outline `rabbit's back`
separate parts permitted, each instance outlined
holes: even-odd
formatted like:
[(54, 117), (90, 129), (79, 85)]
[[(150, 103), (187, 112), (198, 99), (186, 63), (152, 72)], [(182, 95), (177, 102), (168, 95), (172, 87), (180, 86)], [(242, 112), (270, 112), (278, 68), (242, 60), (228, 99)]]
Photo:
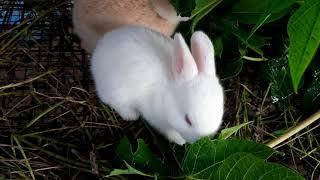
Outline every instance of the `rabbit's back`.
[(110, 32), (105, 35), (99, 40), (91, 61), (91, 70), (93, 74), (93, 77), (96, 82), (96, 88), (99, 96), (105, 103), (113, 105), (124, 103), (135, 103), (136, 100), (141, 100), (150, 93), (158, 86), (166, 86), (166, 85), (171, 77), (171, 72), (169, 72), (172, 54), (172, 40), (163, 36), (161, 34), (142, 27), (127, 26)]
[[(177, 24), (172, 24), (158, 15), (154, 9), (152, 5), (151, 0), (76, 0), (74, 7), (73, 18), (75, 28), (75, 32), (78, 34), (82, 41), (82, 45), (90, 52), (93, 50), (97, 41), (103, 34), (121, 26), (128, 25), (135, 25), (147, 27), (154, 30), (162, 33), (165, 35), (169, 36), (173, 33), (175, 29)], [(169, 0), (158, 0), (163, 2), (161, 3), (169, 3)]]

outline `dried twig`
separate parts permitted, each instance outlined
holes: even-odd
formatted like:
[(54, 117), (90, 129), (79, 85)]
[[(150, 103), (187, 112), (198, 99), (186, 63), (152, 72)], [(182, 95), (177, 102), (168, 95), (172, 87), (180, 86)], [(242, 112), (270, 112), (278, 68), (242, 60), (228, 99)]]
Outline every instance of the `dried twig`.
[(273, 140), (266, 144), (270, 147), (273, 148), (278, 145), (284, 141), (288, 139), (292, 136), (296, 134), (311, 124), (315, 122), (320, 119), (320, 111), (319, 111), (315, 113), (308, 118), (303, 121), (296, 126), (288, 130), (288, 132), (287, 132), (281, 136)]

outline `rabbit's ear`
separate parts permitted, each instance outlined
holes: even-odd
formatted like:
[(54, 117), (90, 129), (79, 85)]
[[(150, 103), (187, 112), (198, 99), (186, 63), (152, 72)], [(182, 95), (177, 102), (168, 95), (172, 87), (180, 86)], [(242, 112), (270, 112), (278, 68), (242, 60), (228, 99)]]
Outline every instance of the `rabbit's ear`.
[(174, 49), (173, 68), (173, 73), (175, 78), (178, 79), (182, 79), (187, 80), (191, 79), (195, 76), (196, 76), (198, 72), (196, 64), (190, 51), (185, 41), (180, 33), (176, 33), (174, 37)]
[(212, 75), (216, 74), (215, 73), (215, 66), (214, 49), (211, 41), (208, 36), (204, 33), (200, 31), (196, 31), (198, 32), (194, 32), (191, 38), (191, 48), (192, 54), (196, 62), (199, 73), (203, 72)]

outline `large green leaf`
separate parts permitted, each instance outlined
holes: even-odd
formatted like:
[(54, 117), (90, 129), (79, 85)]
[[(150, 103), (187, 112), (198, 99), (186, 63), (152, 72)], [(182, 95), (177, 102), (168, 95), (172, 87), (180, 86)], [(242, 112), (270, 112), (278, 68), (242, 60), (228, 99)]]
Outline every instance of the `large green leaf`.
[(264, 23), (268, 23), (276, 20), (284, 16), (291, 5), (297, 1), (298, 0), (263, 0), (265, 1), (257, 0), (240, 0), (234, 5), (232, 9), (231, 18), (232, 18), (242, 23), (249, 24), (256, 24), (261, 25)]
[[(115, 169), (106, 177), (121, 175), (139, 175), (145, 177), (150, 177), (164, 179), (169, 177), (175, 179), (180, 179), (184, 177), (188, 179), (214, 179), (242, 179), (246, 180), (261, 179), (304, 179), (293, 171), (283, 166), (266, 162), (266, 161), (274, 151), (265, 145), (254, 142), (241, 140), (212, 140), (207, 137), (205, 137), (190, 145), (188, 145), (181, 163), (182, 173), (173, 176), (164, 173), (159, 169), (144, 169), (144, 172), (135, 168), (143, 162), (136, 163), (132, 160), (131, 163), (126, 163), (127, 169)], [(117, 154), (121, 154), (125, 152), (130, 155), (123, 157), (127, 158), (131, 156), (131, 158), (135, 157), (139, 154), (148, 156), (144, 159), (146, 163), (149, 158), (153, 159), (149, 154), (150, 149), (146, 146), (138, 145), (138, 149), (135, 153), (131, 153), (131, 148), (127, 149), (130, 145), (127, 139), (123, 139), (118, 151), (124, 151)], [(169, 167), (173, 162), (165, 161), (164, 164)], [(140, 140), (140, 144), (144, 144), (142, 140)], [(175, 172), (180, 168), (174, 168)]]
[(260, 159), (249, 153), (243, 153), (239, 152), (241, 153), (236, 153), (231, 155), (225, 159), (214, 175), (211, 179), (216, 179), (229, 180), (240, 179), (245, 180), (268, 179), (280, 180), (289, 178), (293, 178), (297, 180), (305, 179), (293, 171), (283, 166), (278, 165), (264, 162), (266, 161)]
[(290, 72), (292, 79), (293, 85), (295, 92), (297, 92), (299, 83), (302, 78), (305, 71), (312, 60), (315, 54), (318, 49), (320, 42), (320, 1), (316, 0), (310, 0), (305, 2), (305, 3), (300, 9), (296, 11), (290, 19), (288, 25), (288, 33), (290, 41), (289, 52), (289, 62)]
[(239, 153), (235, 153), (226, 158), (224, 161), (219, 164), (216, 164), (196, 174), (192, 175), (192, 178), (198, 180), (202, 179), (205, 180), (209, 179), (216, 180), (232, 180), (236, 179), (249, 180), (253, 180), (260, 179), (269, 180), (296, 179), (294, 180), (305, 179), (300, 176), (295, 172), (283, 166), (276, 164), (271, 163), (267, 163), (263, 160), (258, 158), (250, 153), (245, 153), (241, 152)]
[(213, 141), (208, 138), (204, 138), (189, 146), (186, 153), (181, 165), (184, 173), (190, 175), (198, 173), (203, 170), (221, 162), (229, 156), (234, 153), (239, 152), (246, 152), (251, 153), (262, 159), (267, 159), (273, 153), (272, 149), (264, 145), (249, 141), (235, 140), (213, 140)]

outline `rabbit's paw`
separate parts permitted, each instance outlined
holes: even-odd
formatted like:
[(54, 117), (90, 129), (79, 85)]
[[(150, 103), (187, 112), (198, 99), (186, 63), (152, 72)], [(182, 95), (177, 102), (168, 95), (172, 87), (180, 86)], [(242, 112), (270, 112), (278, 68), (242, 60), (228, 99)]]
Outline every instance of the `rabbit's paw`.
[(128, 107), (125, 108), (124, 107), (120, 108), (118, 111), (117, 109), (118, 114), (122, 117), (123, 120), (127, 120), (129, 121), (136, 120), (138, 119), (140, 115), (135, 109)]
[(190, 18), (188, 17), (182, 17), (179, 15), (177, 15), (177, 13), (175, 9), (168, 1), (160, 0), (151, 0), (152, 3), (155, 10), (158, 14), (161, 17), (172, 23), (177, 23), (190, 20)]
[(172, 129), (168, 130), (165, 133), (166, 136), (170, 142), (173, 142), (179, 145), (182, 145), (186, 143), (186, 141), (176, 130)]

